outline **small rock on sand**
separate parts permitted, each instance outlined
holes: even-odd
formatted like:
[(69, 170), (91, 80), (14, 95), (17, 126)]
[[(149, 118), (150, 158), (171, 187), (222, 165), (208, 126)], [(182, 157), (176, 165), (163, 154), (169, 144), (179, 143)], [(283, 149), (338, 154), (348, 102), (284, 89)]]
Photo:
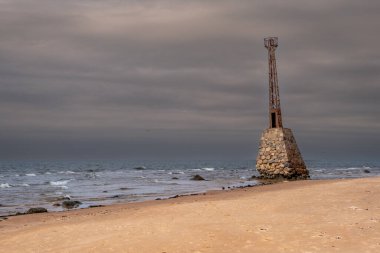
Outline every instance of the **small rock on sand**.
[(39, 213), (43, 213), (48, 212), (46, 208), (41, 207), (37, 207), (35, 208), (31, 208), (25, 213), (28, 214)]

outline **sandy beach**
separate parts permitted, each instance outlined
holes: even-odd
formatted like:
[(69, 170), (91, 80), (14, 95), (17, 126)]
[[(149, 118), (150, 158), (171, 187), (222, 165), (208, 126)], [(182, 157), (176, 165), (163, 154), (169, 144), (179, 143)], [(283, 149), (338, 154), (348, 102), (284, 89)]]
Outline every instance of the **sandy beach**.
[(380, 177), (368, 178), (339, 180), (286, 182), (270, 185), (226, 191), (210, 192), (204, 195), (188, 196), (165, 200), (125, 204), (63, 212), (14, 216), (0, 222), (0, 252), (157, 252), (161, 253), (182, 252), (335, 252), (380, 252)]

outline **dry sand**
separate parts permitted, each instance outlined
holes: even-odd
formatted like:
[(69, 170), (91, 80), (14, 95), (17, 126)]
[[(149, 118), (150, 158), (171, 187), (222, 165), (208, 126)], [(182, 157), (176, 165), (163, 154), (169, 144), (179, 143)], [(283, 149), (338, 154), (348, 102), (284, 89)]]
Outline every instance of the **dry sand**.
[(152, 253), (195, 252), (359, 252), (380, 252), (380, 177), (349, 180), (311, 181), (288, 182), (271, 185), (227, 191), (213, 192), (197, 196), (190, 196), (167, 200), (127, 204), (57, 213), (37, 214), (12, 217), (0, 223), (0, 252), (129, 252), (133, 253), (146, 252)]

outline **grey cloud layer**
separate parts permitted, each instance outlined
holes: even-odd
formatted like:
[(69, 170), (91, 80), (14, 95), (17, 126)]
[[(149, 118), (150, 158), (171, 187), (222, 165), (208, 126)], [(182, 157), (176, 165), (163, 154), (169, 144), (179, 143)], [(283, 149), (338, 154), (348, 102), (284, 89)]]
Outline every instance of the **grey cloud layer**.
[[(374, 1), (167, 1), (34, 1), (22, 0), (4, 1), (0, 3), (0, 139), (1, 157), (23, 157), (87, 155), (146, 156), (210, 155), (255, 156), (258, 136), (267, 123), (267, 65), (263, 37), (274, 34), (280, 37), (278, 56), (280, 87), (285, 125), (294, 128), (306, 158), (322, 153), (347, 154), (370, 150), (379, 140), (378, 134), (380, 127), (378, 94), (380, 75), (380, 60), (377, 49), (380, 2)], [(332, 142), (336, 143), (329, 147), (323, 143)], [(373, 151), (369, 156), (377, 156)]]

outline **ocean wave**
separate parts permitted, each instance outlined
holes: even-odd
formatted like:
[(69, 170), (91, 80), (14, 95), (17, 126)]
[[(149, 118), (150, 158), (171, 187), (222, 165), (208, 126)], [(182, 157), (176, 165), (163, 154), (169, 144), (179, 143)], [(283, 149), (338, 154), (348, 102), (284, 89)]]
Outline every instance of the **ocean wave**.
[(19, 186), (28, 187), (31, 185), (24, 183)]
[(214, 171), (215, 169), (216, 168), (208, 167), (204, 167), (206, 168), (202, 168), (202, 170), (209, 171)]
[(24, 175), (28, 176), (36, 176), (36, 174), (32, 173), (28, 173)]
[(60, 180), (58, 181), (50, 181), (49, 184), (53, 186), (63, 186), (70, 182), (72, 180)]
[(12, 186), (7, 183), (2, 183), (1, 185), (0, 183), (0, 188), (9, 188)]
[(45, 174), (49, 175), (53, 173), (50, 172), (49, 171), (45, 172)]
[(73, 174), (77, 173), (69, 170), (65, 171), (60, 171), (57, 173), (62, 174)]

